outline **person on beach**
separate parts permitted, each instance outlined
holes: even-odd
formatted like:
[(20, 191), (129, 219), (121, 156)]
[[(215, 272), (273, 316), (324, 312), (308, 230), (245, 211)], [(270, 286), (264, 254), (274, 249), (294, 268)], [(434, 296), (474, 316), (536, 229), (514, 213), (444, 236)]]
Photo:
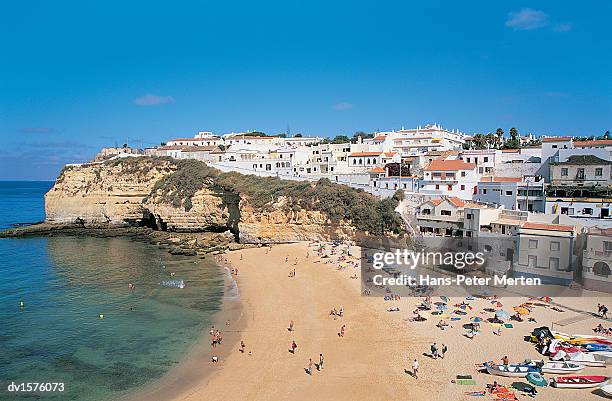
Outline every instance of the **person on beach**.
[(324, 359), (322, 353), (320, 353), (319, 357), (319, 361), (318, 370), (324, 369), (323, 368)]
[(306, 371), (307, 369), (307, 372), (310, 376), (312, 373), (312, 369), (313, 363), (312, 358), (309, 358), (309, 362)]
[(243, 255), (241, 252), (240, 259), (241, 260), (243, 260)]
[(438, 353), (438, 351), (436, 343), (434, 342), (431, 346), (430, 348), (432, 357), (433, 359), (437, 359)]
[(295, 354), (297, 347), (298, 347), (295, 341), (292, 341), (291, 348), (293, 354)]
[(243, 340), (241, 340), (240, 347), (240, 352), (243, 353), (245, 352), (245, 344)]
[(291, 320), (288, 328), (288, 331), (292, 332), (294, 327), (294, 322), (295, 321)]
[(286, 256), (285, 260), (286, 264), (288, 262), (288, 258), (290, 257)]
[(418, 376), (419, 364), (417, 360), (418, 359), (414, 359), (414, 361), (412, 365), (412, 374), (415, 379), (418, 379)]
[(444, 344), (442, 344), (440, 356), (442, 358), (444, 358), (445, 353), (448, 351), (448, 347)]
[(341, 328), (340, 332), (338, 333), (339, 337), (344, 337), (345, 331), (345, 326), (347, 325), (343, 325)]
[(341, 316), (342, 318), (344, 311), (343, 306), (340, 306), (339, 312), (339, 316)]
[(607, 319), (608, 308), (604, 305), (602, 305), (601, 308), (601, 317), (605, 319)]
[(509, 365), (509, 360), (507, 355), (506, 355), (500, 360), (502, 361), (502, 365), (506, 366)]

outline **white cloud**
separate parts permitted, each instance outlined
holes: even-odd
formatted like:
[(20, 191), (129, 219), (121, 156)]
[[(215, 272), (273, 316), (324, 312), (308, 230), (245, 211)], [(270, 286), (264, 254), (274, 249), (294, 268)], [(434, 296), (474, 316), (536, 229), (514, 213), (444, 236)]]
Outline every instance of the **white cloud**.
[(134, 99), (133, 103), (139, 106), (154, 106), (158, 105), (175, 103), (174, 97), (170, 96), (159, 96), (151, 94), (146, 94), (142, 96)]
[(567, 32), (571, 30), (572, 28), (572, 24), (570, 23), (562, 23), (557, 25), (556, 25), (554, 29), (555, 32)]
[(508, 14), (508, 18), (505, 25), (516, 30), (532, 30), (544, 27), (549, 24), (549, 16), (545, 12), (528, 8), (524, 8), (519, 11), (511, 12)]
[(339, 111), (343, 111), (348, 110), (353, 108), (353, 106), (351, 103), (345, 102), (341, 102), (336, 104), (333, 106), (333, 109)]

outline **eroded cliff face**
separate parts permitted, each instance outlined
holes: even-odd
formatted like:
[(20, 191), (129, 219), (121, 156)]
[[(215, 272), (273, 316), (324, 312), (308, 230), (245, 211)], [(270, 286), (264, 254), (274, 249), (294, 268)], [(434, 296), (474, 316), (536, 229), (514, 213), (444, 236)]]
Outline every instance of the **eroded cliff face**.
[(114, 164), (108, 163), (69, 167), (64, 169), (49, 192), (45, 196), (45, 203), (46, 221), (50, 223), (72, 223), (79, 222), (87, 226), (108, 224), (118, 226), (135, 224), (143, 218), (143, 200), (150, 192), (157, 180), (173, 171), (174, 166), (166, 162), (145, 162), (138, 168), (125, 164)]
[(211, 231), (220, 232), (230, 230), (244, 243), (279, 243), (303, 240), (325, 240), (339, 238), (352, 238), (355, 230), (348, 224), (331, 222), (322, 212), (306, 210), (293, 211), (286, 206), (293, 201), (284, 198), (260, 211), (256, 211), (247, 199), (234, 193), (218, 190), (211, 179), (190, 198), (190, 208), (156, 192), (155, 183), (175, 171), (176, 167), (172, 162), (141, 158), (137, 163), (114, 163), (94, 164), (72, 167), (65, 169), (45, 197), (46, 218), (48, 223), (79, 223), (87, 227), (141, 225), (164, 231)]

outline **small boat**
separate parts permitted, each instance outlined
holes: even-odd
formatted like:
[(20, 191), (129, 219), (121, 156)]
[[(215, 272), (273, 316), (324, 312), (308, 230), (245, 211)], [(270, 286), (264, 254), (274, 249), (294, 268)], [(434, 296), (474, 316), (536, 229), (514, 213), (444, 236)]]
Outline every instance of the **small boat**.
[(601, 387), (600, 389), (608, 398), (612, 398), (612, 384), (611, 384)]
[(565, 374), (569, 373), (576, 372), (583, 370), (585, 366), (580, 364), (565, 362), (546, 362), (541, 368), (541, 372), (544, 373), (561, 374)]
[(606, 364), (612, 364), (612, 352), (608, 351), (596, 351), (591, 353), (596, 361), (600, 361), (605, 363)]
[(593, 354), (587, 353), (578, 352), (578, 353), (569, 354), (565, 359), (566, 361), (586, 366), (593, 367), (604, 367), (606, 362), (597, 360)]
[(542, 375), (538, 373), (533, 372), (528, 374), (527, 373), (526, 379), (532, 384), (536, 386), (544, 387), (547, 386), (548, 382), (546, 380)]
[(608, 345), (601, 344), (595, 343), (591, 343), (587, 344), (584, 344), (583, 347), (585, 347), (588, 351), (595, 352), (593, 351), (602, 352), (607, 352), (612, 351), (612, 347)]
[(559, 388), (591, 388), (600, 386), (605, 385), (608, 381), (610, 377), (602, 376), (560, 376), (552, 379), (551, 386)]
[(495, 365), (485, 364), (488, 373), (492, 375), (502, 376), (509, 377), (526, 377), (530, 373), (537, 373), (537, 369), (535, 367), (526, 365)]

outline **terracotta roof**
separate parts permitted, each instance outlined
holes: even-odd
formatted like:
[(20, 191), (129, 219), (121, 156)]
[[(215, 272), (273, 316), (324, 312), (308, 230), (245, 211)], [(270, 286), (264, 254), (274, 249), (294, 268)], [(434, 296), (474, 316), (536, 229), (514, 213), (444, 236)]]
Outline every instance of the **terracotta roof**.
[(481, 182), (521, 182), (523, 178), (513, 177), (482, 177), (480, 181)]
[(612, 146), (612, 140), (608, 139), (609, 140), (598, 140), (582, 141), (578, 141), (574, 142), (574, 146), (577, 147), (582, 147), (603, 146)]
[(384, 173), (385, 171), (385, 169), (378, 167), (376, 167), (369, 171), (371, 173)]
[(392, 157), (396, 154), (398, 153), (396, 152), (384, 152), (384, 156), (387, 157)]
[(370, 156), (377, 156), (381, 155), (382, 152), (355, 152), (348, 155), (349, 157), (353, 157)]
[(526, 222), (520, 227), (527, 229), (545, 230), (552, 231), (573, 231), (574, 227), (575, 226), (567, 225), (551, 224), (531, 222)]
[(456, 206), (459, 207), (465, 206), (466, 203), (462, 200), (456, 197), (447, 197), (446, 199), (451, 203)]
[(572, 137), (566, 136), (564, 137), (550, 137), (544, 138), (543, 137), (542, 142), (556, 142), (567, 141), (571, 141), (572, 139)]
[(469, 170), (473, 170), (477, 165), (470, 163), (466, 163), (461, 160), (433, 160), (426, 166), (425, 171), (448, 171)]
[(520, 151), (520, 149), (502, 149), (502, 152), (505, 153), (519, 153)]
[(372, 139), (374, 140), (385, 140), (386, 138), (386, 136), (380, 135), (382, 136), (377, 136)]

